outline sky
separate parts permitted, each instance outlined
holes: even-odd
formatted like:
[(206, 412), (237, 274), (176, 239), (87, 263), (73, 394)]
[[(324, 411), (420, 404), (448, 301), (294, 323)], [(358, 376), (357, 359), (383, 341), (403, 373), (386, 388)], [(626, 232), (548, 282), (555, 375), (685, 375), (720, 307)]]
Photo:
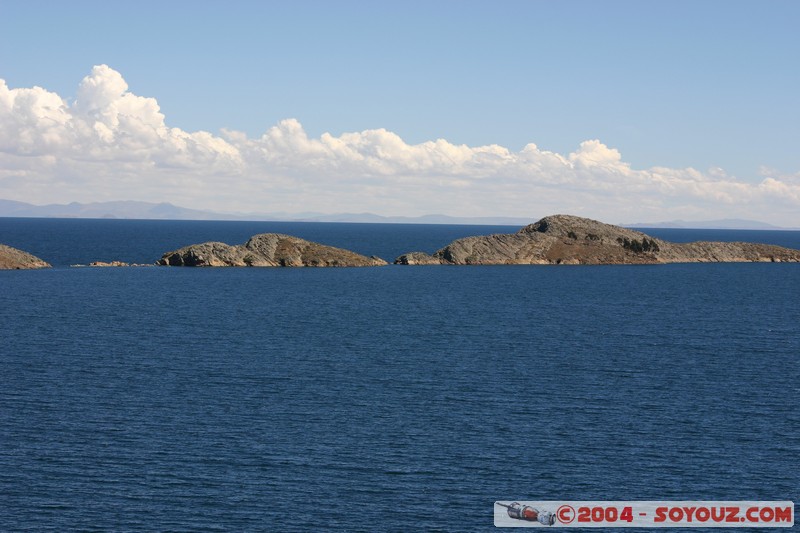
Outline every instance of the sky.
[(40, 204), (116, 200), (166, 201), (191, 208), (231, 212), (370, 212), (383, 215), (515, 216), (536, 218), (555, 213), (569, 213), (617, 223), (743, 218), (800, 228), (800, 31), (800, 2), (789, 0), (751, 1), (509, 1), (408, 1), (399, 2), (91, 1), (0, 0), (0, 198)]

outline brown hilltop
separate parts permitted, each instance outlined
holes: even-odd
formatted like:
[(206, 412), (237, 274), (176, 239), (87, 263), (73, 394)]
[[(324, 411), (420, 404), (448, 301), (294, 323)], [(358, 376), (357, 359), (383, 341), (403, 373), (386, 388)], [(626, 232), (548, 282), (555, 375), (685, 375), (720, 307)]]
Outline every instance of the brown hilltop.
[(673, 243), (652, 237), (641, 232), (571, 215), (552, 215), (520, 229), (517, 233), (469, 237), (457, 240), (431, 255), (421, 252), (414, 252), (402, 255), (395, 260), (396, 264), (418, 265), (423, 264), (495, 265), (502, 264), (648, 264), (706, 262), (800, 262), (800, 251), (766, 244), (734, 242), (711, 242)]
[(374, 266), (386, 265), (385, 261), (376, 257), (367, 257), (348, 250), (333, 247), (282, 234), (266, 233), (253, 236), (244, 245), (230, 245), (218, 242), (209, 242), (192, 245), (164, 254), (157, 264), (168, 266), (206, 266), (215, 267), (238, 266), (269, 267), (329, 267)]
[(51, 265), (37, 257), (25, 252), (12, 247), (0, 244), (0, 269), (30, 269), (49, 268)]

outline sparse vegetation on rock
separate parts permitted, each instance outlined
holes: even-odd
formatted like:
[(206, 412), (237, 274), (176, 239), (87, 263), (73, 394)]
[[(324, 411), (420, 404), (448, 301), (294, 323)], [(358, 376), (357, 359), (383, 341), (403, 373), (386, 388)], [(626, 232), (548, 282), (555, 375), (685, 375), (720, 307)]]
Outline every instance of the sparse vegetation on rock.
[(624, 248), (632, 251), (636, 253), (658, 252), (661, 249), (656, 241), (647, 237), (643, 237), (640, 241), (636, 239), (630, 239), (626, 237), (618, 237), (617, 242), (621, 244)]

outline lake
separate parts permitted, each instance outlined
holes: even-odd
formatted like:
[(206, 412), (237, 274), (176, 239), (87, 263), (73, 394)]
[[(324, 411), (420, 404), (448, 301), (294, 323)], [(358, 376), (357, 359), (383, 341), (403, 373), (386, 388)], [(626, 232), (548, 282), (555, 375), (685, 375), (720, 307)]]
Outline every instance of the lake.
[[(0, 530), (229, 531), (492, 531), (495, 500), (800, 500), (800, 264), (684, 264), (645, 266), (396, 266), (344, 269), (69, 268), (70, 264), (117, 260), (152, 263), (168, 250), (209, 239), (239, 244), (255, 233), (276, 231), (391, 259), (409, 250), (433, 251), (462, 236), (515, 231), (514, 227), (247, 222), (0, 219), (0, 242), (28, 251), (54, 264), (51, 270), (0, 272)], [(800, 248), (800, 231), (644, 230), (666, 240), (745, 240)]]

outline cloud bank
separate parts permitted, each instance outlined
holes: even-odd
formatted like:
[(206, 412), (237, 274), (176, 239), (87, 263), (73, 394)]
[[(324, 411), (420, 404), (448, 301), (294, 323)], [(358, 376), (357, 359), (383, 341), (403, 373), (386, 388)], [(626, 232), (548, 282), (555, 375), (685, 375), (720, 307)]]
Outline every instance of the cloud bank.
[(39, 87), (10, 89), (0, 78), (0, 197), (33, 203), (84, 202), (123, 199), (176, 203), (187, 207), (236, 212), (370, 212), (386, 215), (446, 214), (456, 216), (540, 216), (559, 212), (589, 216), (611, 222), (653, 221), (670, 219), (751, 218), (788, 226), (800, 226), (800, 174), (781, 175), (765, 167), (756, 182), (740, 180), (717, 168), (705, 171), (656, 167), (643, 170), (633, 169), (616, 150), (596, 140), (583, 141), (574, 152), (564, 155), (540, 149), (532, 142), (517, 152), (498, 145), (472, 147), (439, 140), (410, 145), (394, 132), (380, 129), (310, 138), (296, 119), (285, 119), (256, 139), (234, 130), (188, 132), (168, 126), (156, 100), (131, 93), (120, 72), (101, 64), (82, 80), (72, 101)]

